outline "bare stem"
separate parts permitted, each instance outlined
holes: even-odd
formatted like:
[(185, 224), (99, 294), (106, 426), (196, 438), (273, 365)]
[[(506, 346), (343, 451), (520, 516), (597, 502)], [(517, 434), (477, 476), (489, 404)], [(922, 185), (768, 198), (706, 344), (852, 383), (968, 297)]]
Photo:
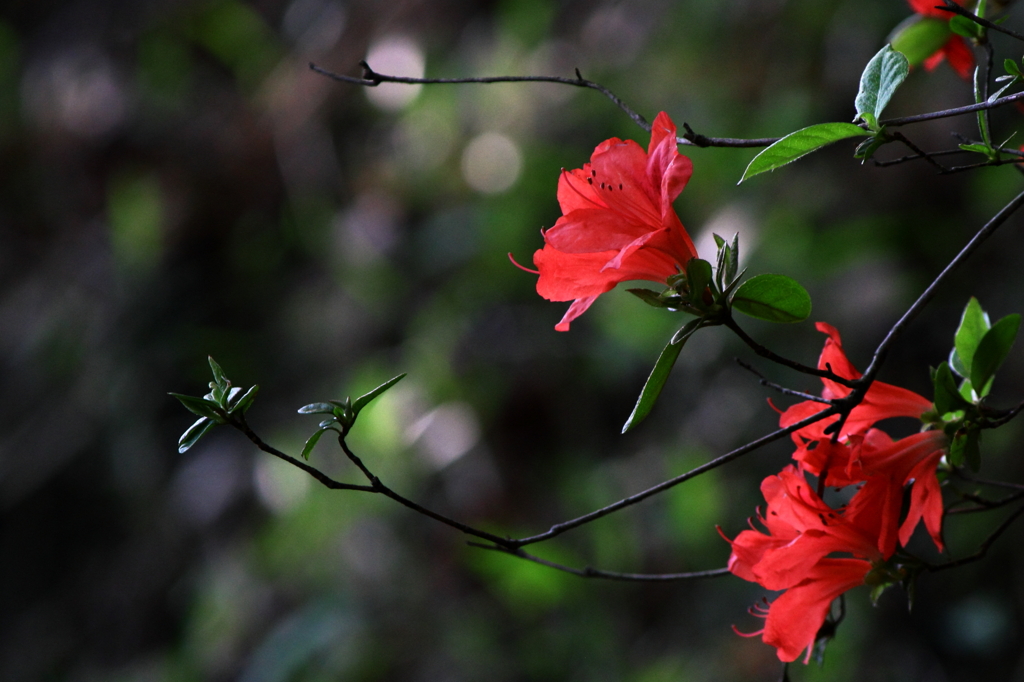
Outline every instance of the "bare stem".
[(775, 431), (706, 463), (692, 470), (602, 508), (568, 521), (552, 526), (547, 532), (503, 543), (517, 548), (547, 540), (624, 508), (638, 503), (656, 494), (752, 452), (769, 443), (780, 439), (802, 428), (838, 413), (839, 409), (833, 406), (825, 409), (799, 422)]
[(1019, 507), (996, 528), (981, 544), (975, 552), (965, 557), (959, 559), (936, 565), (927, 565), (928, 570), (934, 572), (964, 565), (984, 558), (992, 544), (1024, 513), (1024, 505)]
[(837, 375), (830, 370), (824, 370), (809, 366), (780, 356), (751, 338), (730, 316), (723, 324), (737, 335), (745, 343), (759, 355), (771, 361), (802, 373), (830, 380), (847, 387), (855, 386), (856, 382)]
[(751, 365), (739, 358), (734, 358), (736, 363), (759, 378), (760, 385), (771, 388), (785, 395), (801, 398), (807, 400), (830, 405), (831, 401), (822, 397), (787, 388), (780, 385), (767, 379)]
[(504, 553), (557, 570), (586, 578), (597, 578), (621, 581), (642, 582), (662, 582), (716, 577), (730, 574), (729, 568), (722, 568), (695, 572), (652, 574), (642, 574), (617, 572), (595, 569), (589, 566), (581, 569), (567, 566), (544, 559), (528, 553), (521, 549), (511, 549), (506, 547), (470, 542), (471, 546)]
[(991, 30), (999, 32), (1012, 37), (1020, 41), (1024, 41), (1024, 35), (1008, 29), (986, 19), (980, 17), (968, 10), (952, 2), (949, 2), (944, 5), (936, 5), (935, 8), (940, 10), (945, 11), (963, 16)]

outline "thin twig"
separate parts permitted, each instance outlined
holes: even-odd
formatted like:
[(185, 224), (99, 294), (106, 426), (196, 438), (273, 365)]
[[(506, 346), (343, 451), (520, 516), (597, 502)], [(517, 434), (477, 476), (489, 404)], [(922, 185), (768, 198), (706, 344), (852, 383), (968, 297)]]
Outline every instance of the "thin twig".
[(760, 356), (776, 363), (806, 374), (833, 381), (849, 388), (855, 386), (856, 382), (837, 375), (830, 370), (824, 370), (802, 364), (778, 355), (766, 347), (753, 340), (731, 317), (722, 323), (737, 335), (743, 341)]
[(1024, 491), (1019, 491), (1010, 495), (1004, 497), (998, 500), (990, 500), (974, 494), (959, 492), (958, 494), (965, 500), (976, 503), (979, 506), (958, 509), (947, 508), (945, 515), (954, 515), (979, 512), (988, 511), (1002, 507), (1024, 498)]
[(341, 433), (338, 438), (340, 446), (348, 458), (360, 469), (370, 482), (374, 491), (384, 495), (412, 510), (429, 517), (469, 535), (481, 538), (500, 546), (507, 546), (511, 543), (508, 538), (503, 538), (488, 532), (467, 525), (426, 508), (406, 498), (384, 485), (377, 476), (370, 471), (348, 446), (345, 440), (346, 433)]
[(1024, 408), (1024, 400), (1015, 407), (1008, 410), (1001, 414), (998, 414), (996, 418), (981, 424), (980, 428), (985, 429), (996, 428), (1007, 423), (1019, 414)]
[(1024, 99), (1024, 92), (1020, 92), (988, 102), (984, 102), (928, 113), (888, 119), (879, 122), (880, 126), (896, 127), (926, 121), (958, 116), (996, 108)]
[(1024, 35), (1003, 27), (986, 19), (980, 17), (966, 9), (952, 2), (942, 5), (938, 5), (934, 8), (963, 16), (987, 28), (1004, 34), (1012, 37), (1018, 40), (1024, 41)]
[(229, 423), (240, 431), (262, 451), (277, 457), (306, 472), (326, 487), (330, 489), (343, 490), (351, 490), (363, 492), (379, 492), (371, 486), (344, 483), (335, 480), (318, 469), (300, 460), (294, 458), (264, 442), (248, 425), (243, 416), (232, 419)]
[(1024, 513), (1024, 504), (1015, 510), (1010, 516), (1001, 523), (989, 537), (985, 539), (974, 553), (965, 557), (938, 565), (926, 565), (927, 569), (934, 572), (964, 565), (984, 558), (988, 550), (998, 537), (1008, 529), (1012, 523)]
[[(527, 82), (547, 82), (591, 89), (602, 93), (633, 120), (636, 124), (647, 132), (651, 132), (651, 124), (641, 115), (630, 107), (611, 91), (601, 84), (583, 78), (577, 68), (576, 79), (556, 76), (514, 76), (447, 78), (421, 78), (394, 76), (375, 72), (364, 60), (360, 62), (364, 72), (361, 78), (331, 72), (312, 63), (308, 64), (311, 70), (337, 81), (369, 87), (375, 87), (382, 83), (423, 84), (481, 84)], [(688, 135), (676, 138), (680, 144), (704, 147), (729, 147), (734, 148), (763, 147), (775, 143), (780, 138), (760, 138), (752, 139), (730, 138), (714, 138), (696, 134), (684, 123)]]
[(860, 402), (877, 375), (891, 346), (909, 324), (931, 300), (936, 294), (938, 289), (962, 263), (1002, 225), (1024, 202), (1024, 192), (1021, 192), (984, 225), (932, 282), (889, 331), (875, 351), (870, 364), (857, 384), (855, 390), (846, 398), (855, 405)]
[(767, 379), (750, 364), (737, 357), (734, 359), (736, 363), (759, 378), (760, 385), (771, 388), (785, 395), (802, 398), (807, 400), (830, 405), (832, 402), (825, 398), (787, 388), (773, 382)]
[(925, 152), (919, 148), (900, 132), (897, 131), (890, 134), (893, 138), (901, 142), (919, 155), (919, 158), (923, 158), (936, 168), (942, 173), (947, 172), (947, 168), (933, 158), (933, 156)]
[(925, 152), (922, 154), (914, 154), (883, 161), (873, 159), (875, 167), (887, 167), (911, 161), (919, 160), (926, 157), (934, 157), (973, 153), (962, 149), (953, 149), (934, 152)]
[(956, 476), (964, 480), (982, 485), (986, 485), (1014, 490), (1024, 491), (1024, 484), (1022, 484), (979, 478), (968, 473), (960, 467), (952, 469), (952, 473)]
[(729, 568), (724, 568), (693, 572), (679, 573), (651, 574), (624, 573), (595, 569), (589, 566), (581, 569), (567, 566), (544, 559), (528, 553), (521, 549), (510, 549), (506, 547), (469, 542), (468, 545), (488, 550), (497, 551), (524, 559), (557, 570), (586, 578), (597, 578), (622, 581), (645, 582), (662, 582), (716, 577), (730, 574)]
[(838, 407), (832, 406), (801, 421), (775, 431), (678, 476), (602, 508), (568, 521), (554, 525), (544, 533), (499, 544), (512, 546), (516, 548), (547, 540), (624, 508), (640, 502), (656, 494), (668, 489), (756, 450), (769, 443), (780, 439), (798, 430), (838, 413)]

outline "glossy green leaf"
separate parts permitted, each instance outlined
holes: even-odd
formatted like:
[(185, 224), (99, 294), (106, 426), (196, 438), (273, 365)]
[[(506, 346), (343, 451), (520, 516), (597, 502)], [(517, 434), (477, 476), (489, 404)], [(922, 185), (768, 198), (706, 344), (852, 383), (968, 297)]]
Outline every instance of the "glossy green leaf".
[(1007, 74), (1020, 78), (1024, 78), (1024, 73), (1021, 72), (1020, 65), (1014, 60), (1008, 58), (1004, 60), (1004, 68)]
[(890, 43), (894, 49), (904, 54), (911, 66), (920, 64), (937, 51), (942, 48), (952, 35), (948, 20), (918, 15), (914, 15), (897, 26), (890, 36)]
[(352, 404), (352, 410), (355, 416), (367, 405), (372, 401), (388, 390), (406, 376), (408, 373), (403, 373), (387, 381), (371, 391), (357, 398)]
[(213, 420), (203, 417), (198, 420), (188, 429), (183, 434), (180, 438), (178, 444), (178, 453), (184, 453), (189, 449), (212, 428), (216, 424)]
[(738, 288), (732, 298), (732, 305), (734, 309), (756, 318), (773, 322), (792, 323), (805, 320), (811, 314), (811, 300), (809, 294), (798, 282), (784, 275), (770, 274), (760, 274), (746, 281)]
[(960, 394), (948, 363), (942, 363), (937, 369), (933, 378), (934, 388), (934, 402), (936, 410), (939, 416), (958, 410), (967, 408), (971, 405)]
[(959, 147), (960, 149), (965, 151), (981, 153), (987, 155), (991, 153), (991, 149), (984, 145), (983, 144), (971, 144), (960, 144)]
[(228, 402), (231, 406), (229, 410), (229, 414), (239, 413), (244, 414), (252, 405), (259, 390), (259, 385), (254, 385), (240, 397), (233, 398)]
[(227, 379), (221, 366), (210, 356), (208, 356), (208, 360), (216, 385), (226, 391), (230, 383)]
[(319, 440), (326, 431), (331, 430), (322, 426), (315, 432), (307, 440), (302, 450), (301, 455), (308, 462), (309, 456)]
[(334, 406), (329, 403), (319, 402), (321, 403), (314, 403), (306, 405), (298, 409), (298, 414), (333, 414)]
[[(644, 386), (633, 410), (622, 429), (622, 433), (628, 432), (645, 419), (653, 408), (687, 339), (698, 329), (702, 320), (695, 319), (684, 325), (663, 350), (651, 372)], [(678, 342), (675, 336), (680, 336)]]
[(973, 357), (970, 376), (971, 382), (980, 396), (987, 392), (987, 385), (1007, 356), (1015, 340), (1020, 326), (1021, 318), (1019, 314), (1011, 314), (996, 322), (985, 334), (979, 343)]
[(851, 137), (870, 135), (869, 132), (852, 123), (837, 123), (816, 124), (789, 134), (763, 150), (750, 162), (741, 179), (740, 183), (754, 176), (781, 167), (834, 142)]
[(951, 359), (952, 368), (962, 377), (969, 377), (974, 355), (979, 343), (991, 326), (988, 315), (984, 311), (976, 298), (971, 297), (962, 314), (960, 323), (954, 337), (955, 344), (954, 355)]
[(635, 296), (650, 306), (658, 308), (664, 308), (669, 307), (669, 303), (657, 292), (644, 288), (632, 288), (625, 291)]
[(903, 83), (909, 73), (909, 63), (905, 55), (893, 49), (891, 45), (887, 45), (870, 59), (861, 75), (859, 91), (855, 99), (855, 104), (857, 115), (855, 119), (864, 119), (873, 129), (877, 129), (877, 122), (896, 89)]
[(214, 402), (205, 399), (187, 395), (175, 393), (168, 393), (172, 396), (179, 400), (185, 408), (198, 416), (208, 418), (220, 423), (224, 421), (223, 417), (218, 410), (219, 406)]
[(701, 305), (703, 293), (713, 280), (713, 269), (711, 265), (708, 261), (698, 258), (694, 258), (687, 262), (686, 267), (687, 279), (690, 290), (690, 298), (693, 303)]

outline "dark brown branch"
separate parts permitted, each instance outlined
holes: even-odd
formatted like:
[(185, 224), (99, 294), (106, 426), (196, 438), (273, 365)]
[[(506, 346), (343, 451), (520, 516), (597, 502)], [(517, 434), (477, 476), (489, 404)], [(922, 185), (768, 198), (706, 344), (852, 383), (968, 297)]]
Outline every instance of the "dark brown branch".
[(1021, 192), (983, 226), (951, 261), (893, 326), (876, 349), (871, 362), (847, 400), (854, 405), (858, 404), (877, 375), (891, 346), (909, 324), (931, 300), (936, 294), (938, 289), (964, 261), (972, 255), (1024, 202), (1024, 192)]
[(856, 382), (839, 376), (829, 370), (823, 370), (805, 365), (778, 355), (754, 340), (730, 317), (722, 323), (737, 335), (743, 341), (760, 356), (778, 364), (788, 367), (802, 373), (830, 380), (847, 387), (853, 387)]
[(985, 429), (996, 428), (1005, 424), (1017, 416), (1024, 408), (1024, 402), (1021, 402), (1015, 407), (1000, 413), (996, 413), (995, 418), (981, 424), (980, 428)]
[(830, 405), (832, 402), (825, 398), (787, 388), (768, 380), (750, 364), (739, 358), (734, 358), (736, 363), (759, 378), (760, 385), (771, 388), (785, 395), (801, 398), (807, 400)]
[(893, 127), (906, 125), (920, 122), (964, 115), (1003, 106), (1017, 101), (1024, 100), (1024, 91), (988, 102), (983, 102), (929, 113), (889, 119), (880, 121), (878, 125)]
[(662, 582), (716, 577), (730, 574), (729, 568), (724, 568), (693, 572), (656, 574), (648, 574), (626, 573), (601, 570), (588, 567), (580, 569), (567, 566), (544, 559), (528, 553), (521, 549), (510, 549), (506, 547), (469, 542), (471, 546), (504, 553), (557, 570), (586, 578), (597, 578), (622, 581), (643, 582)]
[(839, 409), (833, 406), (825, 409), (801, 421), (784, 428), (779, 429), (689, 471), (652, 487), (602, 508), (568, 521), (553, 526), (544, 533), (520, 539), (511, 540), (500, 544), (517, 548), (547, 540), (624, 508), (638, 503), (654, 495), (752, 452), (769, 443), (780, 439), (802, 428), (838, 413)]
[(934, 8), (963, 16), (986, 28), (999, 32), (1012, 37), (1018, 40), (1024, 41), (1024, 35), (1003, 27), (986, 19), (980, 17), (966, 9), (954, 3), (950, 2), (944, 5), (936, 5)]
[(883, 161), (873, 159), (875, 167), (886, 167), (896, 165), (929, 157), (947, 156), (957, 154), (965, 154), (974, 153), (961, 149), (953, 149), (934, 152), (923, 152), (920, 154), (914, 154)]
[(946, 173), (947, 169), (930, 155), (919, 148), (901, 133), (897, 131), (890, 134), (895, 139), (901, 142), (919, 155), (919, 158), (923, 158), (940, 171), (940, 173)]
[(979, 512), (988, 511), (1002, 507), (1024, 498), (1024, 491), (1019, 491), (1012, 494), (996, 500), (990, 500), (979, 495), (969, 493), (957, 492), (964, 500), (973, 502), (978, 506), (965, 508), (948, 508), (945, 513), (947, 515), (954, 515)]
[(363, 473), (371, 483), (373, 491), (386, 496), (404, 506), (423, 515), (427, 516), (462, 532), (488, 541), (500, 546), (507, 546), (511, 543), (508, 538), (503, 538), (482, 530), (477, 529), (426, 508), (400, 495), (383, 484), (363, 463), (348, 446), (345, 440), (346, 433), (340, 433), (338, 439), (340, 446), (346, 455)]
[(968, 556), (941, 564), (935, 565), (926, 565), (927, 569), (934, 572), (964, 565), (984, 558), (992, 544), (1024, 513), (1024, 505), (1018, 508), (997, 527), (989, 537), (984, 540), (975, 552)]
[[(421, 78), (394, 76), (382, 74), (373, 71), (366, 62), (362, 60), (363, 77), (354, 77), (332, 72), (310, 63), (311, 70), (337, 81), (369, 87), (375, 87), (382, 83), (423, 84), (478, 84), (532, 82), (548, 82), (590, 89), (600, 92), (631, 118), (636, 124), (647, 132), (651, 132), (651, 125), (643, 116), (636, 112), (605, 86), (583, 78), (578, 69), (575, 78), (570, 78), (555, 76), (514, 76), (447, 78)], [(738, 138), (714, 138), (696, 134), (688, 125), (684, 124), (687, 134), (676, 139), (680, 144), (704, 147), (722, 147), (731, 148), (764, 147), (776, 142), (779, 138), (742, 139)]]
[(316, 468), (302, 461), (292, 457), (264, 442), (248, 425), (243, 415), (228, 422), (239, 430), (254, 444), (262, 451), (272, 455), (306, 472), (327, 488), (338, 490), (353, 490), (363, 492), (379, 492), (371, 486), (344, 483), (335, 480)]

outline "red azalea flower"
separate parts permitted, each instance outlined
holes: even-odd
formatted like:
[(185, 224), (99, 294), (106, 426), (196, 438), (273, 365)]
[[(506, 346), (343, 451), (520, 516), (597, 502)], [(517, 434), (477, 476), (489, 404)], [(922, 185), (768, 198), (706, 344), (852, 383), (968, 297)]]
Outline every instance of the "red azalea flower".
[(554, 226), (544, 232), (545, 246), (533, 255), (539, 274), (537, 292), (550, 301), (574, 301), (555, 329), (567, 332), (572, 321), (588, 309), (597, 297), (624, 281), (641, 279), (662, 282), (685, 269), (686, 263), (697, 255), (693, 244), (671, 204), (681, 192), (692, 174), (692, 161), (677, 152), (676, 126), (664, 111), (655, 118), (648, 153), (632, 140), (609, 139), (599, 145), (584, 168), (562, 173), (558, 187), (558, 198), (563, 214)]
[[(876, 422), (889, 418), (904, 416), (918, 418), (932, 407), (932, 402), (912, 391), (875, 380), (869, 388), (863, 401), (852, 410), (839, 435), (839, 442), (846, 443), (853, 437), (862, 437)], [(816, 328), (829, 336), (819, 358), (818, 369), (830, 369), (835, 374), (845, 379), (856, 380), (862, 376), (847, 358), (843, 350), (839, 333), (835, 328), (825, 322), (817, 322)], [(793, 458), (803, 462), (821, 458), (820, 453), (817, 458), (808, 454), (809, 448), (831, 438), (823, 432), (827, 426), (839, 418), (835, 416), (825, 419), (793, 433), (792, 437), (798, 449)], [(780, 426), (785, 427), (815, 414), (826, 408), (821, 402), (805, 401), (794, 405), (783, 412), (780, 418)], [(828, 400), (846, 397), (853, 390), (832, 380), (822, 379), (824, 386), (821, 396)], [(814, 471), (816, 476), (821, 471)]]
[[(961, 36), (953, 34), (942, 47), (926, 59), (923, 63), (926, 70), (932, 71), (944, 60), (948, 60), (951, 67), (964, 79), (969, 79), (974, 65), (974, 58), (972, 49)], [(908, 0), (911, 7), (918, 14), (928, 17), (948, 20), (954, 15), (949, 12), (936, 8), (942, 4), (941, 0)], [(964, 5), (963, 0), (956, 0), (957, 4)]]
[[(835, 598), (846, 591), (861, 584), (874, 565), (892, 554), (879, 551), (877, 539), (898, 518), (885, 510), (885, 486), (868, 482), (845, 507), (833, 510), (820, 499), (800, 472), (791, 464), (776, 476), (767, 477), (761, 484), (768, 510), (758, 518), (769, 531), (768, 535), (755, 530), (743, 531), (734, 539), (728, 568), (737, 576), (772, 590), (785, 590), (762, 615), (766, 618), (765, 628), (759, 632), (765, 642), (775, 647), (780, 661), (793, 661), (805, 650), (810, 650)], [(850, 554), (855, 558), (829, 558), (835, 552)]]

